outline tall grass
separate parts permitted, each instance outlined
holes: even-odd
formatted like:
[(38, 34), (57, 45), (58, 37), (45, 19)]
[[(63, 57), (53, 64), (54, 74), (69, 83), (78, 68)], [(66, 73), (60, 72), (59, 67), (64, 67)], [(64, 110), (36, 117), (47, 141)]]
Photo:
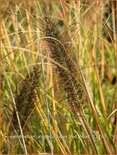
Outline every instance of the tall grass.
[(108, 1), (93, 1), (89, 2), (83, 1), (52, 1), (48, 2), (36, 0), (34, 2), (16, 1), (6, 1), (4, 3), (4, 11), (2, 14), (1, 27), (2, 75), (3, 73), (2, 88), (2, 106), (0, 106), (0, 118), (1, 128), (0, 135), (2, 138), (2, 142), (0, 144), (1, 153), (56, 153), (60, 153), (65, 154), (69, 153), (76, 154), (86, 153), (109, 154), (115, 153), (116, 144), (116, 121), (115, 117), (116, 111), (116, 58), (115, 54), (116, 50), (115, 45), (116, 44), (115, 19), (116, 15), (115, 10), (115, 4)]

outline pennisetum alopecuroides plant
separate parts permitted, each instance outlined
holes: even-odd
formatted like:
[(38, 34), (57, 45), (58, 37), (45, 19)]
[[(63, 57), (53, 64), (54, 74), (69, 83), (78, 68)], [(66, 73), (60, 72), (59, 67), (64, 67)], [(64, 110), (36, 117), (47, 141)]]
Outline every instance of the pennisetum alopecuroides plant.
[[(78, 115), (79, 113), (80, 117), (79, 118), (82, 123), (85, 130), (88, 136), (90, 136), (90, 142), (91, 142), (94, 153), (98, 153), (98, 151), (96, 145), (94, 141), (94, 138), (92, 134), (92, 130), (90, 129), (90, 125), (88, 124), (86, 119), (84, 115), (82, 107), (83, 103), (85, 103), (90, 106), (94, 114), (95, 119), (97, 123), (98, 129), (101, 136), (102, 137), (103, 137), (103, 135), (104, 131), (100, 124), (97, 113), (94, 106), (89, 93), (87, 89), (86, 83), (78, 62), (73, 60), (69, 54), (69, 49), (73, 50), (72, 45), (72, 44), (68, 31), (65, 31), (64, 35), (59, 32), (57, 26), (52, 22), (51, 18), (46, 16), (47, 17), (44, 17), (43, 25), (44, 33), (45, 37), (44, 37), (47, 43), (50, 50), (51, 56), (54, 60), (56, 62), (55, 66), (56, 65), (59, 76), (64, 89), (67, 95), (68, 102), (74, 114)], [(112, 153), (112, 151), (109, 146), (109, 141), (104, 138), (101, 139), (107, 152), (108, 153)]]

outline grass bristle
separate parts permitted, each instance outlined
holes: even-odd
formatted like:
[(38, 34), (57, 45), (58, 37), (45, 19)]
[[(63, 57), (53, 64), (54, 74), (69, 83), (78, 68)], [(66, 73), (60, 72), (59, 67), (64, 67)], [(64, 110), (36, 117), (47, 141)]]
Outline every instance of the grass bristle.
[(29, 118), (34, 109), (35, 105), (34, 104), (36, 100), (36, 91), (35, 93), (37, 86), (38, 88), (40, 74), (39, 73), (39, 66), (35, 66), (31, 72), (24, 77), (26, 78), (22, 81), (20, 89), (18, 94), (16, 94), (15, 101), (16, 105), (16, 110), (15, 110), (14, 110), (10, 126), (9, 131), (9, 132), (15, 129), (15, 130), (19, 130), (18, 120), (17, 118), (16, 111), (17, 110), (19, 116), (22, 129), (25, 129), (25, 126), (27, 122), (27, 119), (31, 119)]
[[(87, 101), (86, 96), (85, 90), (82, 78), (80, 71), (79, 65), (75, 65), (77, 64), (77, 60), (75, 63), (69, 55), (68, 50), (69, 50), (69, 46), (68, 42), (70, 42), (72, 41), (64, 38), (65, 36), (62, 36), (59, 32), (56, 25), (53, 23), (49, 17), (45, 17), (44, 28), (45, 26), (45, 40), (46, 40), (48, 45), (51, 52), (51, 55), (54, 60), (55, 61), (62, 66), (57, 65), (58, 72), (62, 82), (64, 89), (65, 90), (67, 94), (68, 102), (70, 105), (73, 111), (76, 113), (80, 110), (82, 104)], [(68, 35), (67, 31), (66, 33), (66, 38), (70, 38)], [(70, 49), (72, 45), (70, 43)]]

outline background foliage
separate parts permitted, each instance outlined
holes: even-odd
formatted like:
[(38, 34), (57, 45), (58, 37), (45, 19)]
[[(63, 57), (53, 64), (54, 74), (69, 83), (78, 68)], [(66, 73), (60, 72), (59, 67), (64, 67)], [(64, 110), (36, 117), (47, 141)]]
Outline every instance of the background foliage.
[[(116, 147), (116, 122), (115, 120), (116, 104), (116, 25), (115, 21), (116, 15), (115, 8), (116, 2), (112, 1), (68, 1), (62, 0), (56, 1), (52, 0), (47, 2), (38, 0), (33, 1), (9, 1), (5, 0), (2, 4), (1, 15), (2, 15), (1, 26), (1, 31), (2, 39), (1, 43), (2, 49), (2, 72), (3, 76), (2, 87), (2, 114), (0, 118), (2, 123), (0, 134), (2, 140), (0, 144), (1, 153), (5, 154), (10, 153), (54, 153), (58, 154), (75, 153), (79, 154), (83, 153), (115, 153)], [(64, 67), (51, 56), (51, 51), (45, 39), (44, 16), (51, 17), (51, 20), (59, 32), (66, 40), (69, 33), (69, 54), (76, 67), (78, 62), (82, 73), (86, 82), (85, 84), (88, 89), (88, 93), (91, 97), (92, 101), (90, 105), (86, 102), (82, 104), (82, 115), (79, 114), (79, 109), (77, 115), (73, 112), (64, 89), (65, 83), (61, 82), (57, 69), (57, 65), (61, 65), (64, 71)], [(19, 114), (19, 121), (21, 124), (13, 121), (14, 111), (16, 112), (15, 105)], [(14, 129), (13, 126), (17, 126), (20, 131)], [(22, 126), (22, 119), (25, 124), (25, 127)], [(32, 72), (35, 66), (37, 67), (33, 73)], [(39, 70), (39, 76), (38, 76), (37, 70)], [(71, 78), (73, 73), (72, 71)]]

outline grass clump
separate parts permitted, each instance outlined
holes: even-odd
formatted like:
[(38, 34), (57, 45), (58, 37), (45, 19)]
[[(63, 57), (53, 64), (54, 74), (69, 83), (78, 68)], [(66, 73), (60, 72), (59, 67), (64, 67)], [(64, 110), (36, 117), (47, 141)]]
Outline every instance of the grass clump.
[[(0, 143), (0, 149), (3, 154), (22, 153), (32, 153), (36, 154), (40, 153), (63, 154), (107, 154), (111, 154), (115, 153), (116, 135), (116, 88), (116, 56), (115, 43), (116, 45), (115, 34), (115, 19), (116, 15), (115, 10), (115, 3), (106, 1), (92, 1), (88, 2), (84, 1), (77, 1), (49, 0), (51, 1), (38, 0), (28, 2), (22, 1), (11, 1), (6, 0), (2, 3), (3, 9), (2, 13), (1, 30), (1, 63), (2, 67), (1, 72), (3, 71), (2, 75), (2, 97), (0, 109), (0, 122), (4, 122), (0, 129), (0, 137), (2, 137), (2, 141)], [(10, 143), (8, 140), (9, 136), (6, 130), (9, 126), (9, 134), (18, 139), (10, 139)], [(107, 8), (107, 7), (112, 9), (105, 15)], [(23, 78), (21, 83), (18, 81), (22, 76)], [(41, 70), (35, 63), (35, 62), (41, 66)], [(31, 69), (29, 66), (35, 66)], [(28, 139), (24, 136), (27, 134)]]

